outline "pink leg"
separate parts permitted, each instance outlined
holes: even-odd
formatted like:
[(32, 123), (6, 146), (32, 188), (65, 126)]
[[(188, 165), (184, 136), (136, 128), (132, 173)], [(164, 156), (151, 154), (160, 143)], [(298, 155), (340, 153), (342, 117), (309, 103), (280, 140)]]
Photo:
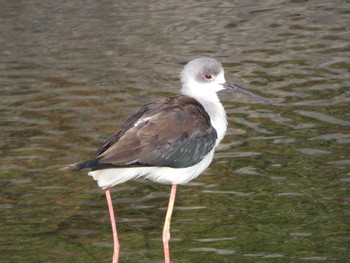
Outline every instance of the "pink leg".
[(113, 233), (114, 249), (113, 259), (112, 263), (118, 263), (119, 253), (119, 249), (120, 247), (118, 239), (117, 232), (116, 223), (113, 209), (113, 205), (111, 197), (109, 188), (106, 188), (105, 191), (107, 201), (109, 210), (110, 217), (112, 228)]
[(170, 263), (169, 243), (170, 237), (170, 225), (172, 213), (173, 210), (176, 193), (176, 184), (173, 184), (171, 190), (168, 207), (167, 211), (164, 225), (163, 229), (163, 233), (162, 237), (163, 239), (164, 253), (165, 259), (165, 263)]

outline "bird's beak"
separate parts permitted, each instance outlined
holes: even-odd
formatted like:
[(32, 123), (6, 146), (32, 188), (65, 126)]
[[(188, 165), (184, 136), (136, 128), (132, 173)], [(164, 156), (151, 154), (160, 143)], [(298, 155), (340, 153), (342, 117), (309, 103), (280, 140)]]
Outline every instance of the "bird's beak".
[(221, 85), (224, 86), (224, 87), (232, 90), (236, 92), (246, 94), (244, 95), (249, 95), (249, 96), (263, 100), (267, 102), (271, 102), (271, 99), (265, 98), (261, 96), (255, 94), (240, 87), (236, 85), (231, 84), (227, 82)]

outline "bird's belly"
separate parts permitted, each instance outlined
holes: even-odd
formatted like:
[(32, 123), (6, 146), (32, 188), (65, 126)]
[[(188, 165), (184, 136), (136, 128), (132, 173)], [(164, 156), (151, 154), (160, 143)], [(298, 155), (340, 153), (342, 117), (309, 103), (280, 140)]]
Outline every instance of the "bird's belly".
[(148, 180), (164, 184), (186, 184), (191, 180), (199, 176), (210, 164), (213, 158), (214, 152), (214, 148), (211, 152), (198, 163), (192, 166), (184, 168), (158, 167), (144, 167), (122, 168), (113, 168), (91, 171), (89, 173), (97, 182), (100, 187), (104, 189), (109, 188), (115, 185), (123, 183), (130, 180)]

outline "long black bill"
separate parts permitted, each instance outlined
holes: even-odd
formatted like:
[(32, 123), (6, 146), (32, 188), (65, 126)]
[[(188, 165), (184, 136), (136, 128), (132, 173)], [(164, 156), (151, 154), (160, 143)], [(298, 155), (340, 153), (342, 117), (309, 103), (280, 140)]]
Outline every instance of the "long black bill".
[(231, 84), (227, 82), (221, 85), (225, 86), (224, 87), (232, 90), (236, 92), (251, 96), (252, 97), (260, 99), (265, 101), (266, 102), (271, 102), (272, 100), (255, 94), (240, 87), (236, 85)]

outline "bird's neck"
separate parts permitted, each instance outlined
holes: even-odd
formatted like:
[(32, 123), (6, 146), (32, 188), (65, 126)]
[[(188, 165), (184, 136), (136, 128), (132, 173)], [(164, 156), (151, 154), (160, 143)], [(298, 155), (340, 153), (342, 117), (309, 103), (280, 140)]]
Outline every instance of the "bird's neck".
[(209, 100), (201, 98), (196, 98), (203, 106), (210, 117), (211, 122), (212, 126), (216, 129), (218, 138), (217, 139), (216, 146), (219, 146), (218, 145), (223, 138), (226, 132), (227, 128), (227, 124), (226, 113), (223, 106), (220, 101), (217, 95), (215, 93), (215, 101), (213, 97)]
[(188, 90), (186, 89), (182, 89), (182, 95), (188, 96), (193, 98), (200, 102), (208, 114), (210, 118), (211, 122), (211, 125), (216, 129), (217, 135), (217, 141), (215, 146), (219, 146), (218, 145), (223, 138), (226, 132), (227, 128), (227, 124), (226, 113), (223, 106), (220, 101), (218, 96), (216, 93), (210, 94), (210, 96), (207, 95), (209, 94), (196, 94), (185, 92)]

